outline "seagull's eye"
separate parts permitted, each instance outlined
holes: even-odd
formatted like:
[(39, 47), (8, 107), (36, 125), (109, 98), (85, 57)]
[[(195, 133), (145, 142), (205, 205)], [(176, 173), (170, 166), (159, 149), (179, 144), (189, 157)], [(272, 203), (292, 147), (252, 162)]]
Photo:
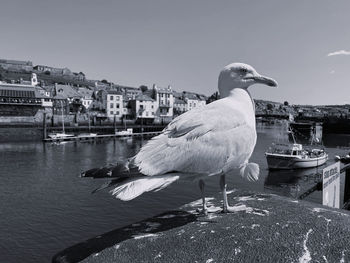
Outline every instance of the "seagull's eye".
[(240, 73), (245, 74), (248, 72), (248, 69), (244, 68), (241, 68), (240, 71)]

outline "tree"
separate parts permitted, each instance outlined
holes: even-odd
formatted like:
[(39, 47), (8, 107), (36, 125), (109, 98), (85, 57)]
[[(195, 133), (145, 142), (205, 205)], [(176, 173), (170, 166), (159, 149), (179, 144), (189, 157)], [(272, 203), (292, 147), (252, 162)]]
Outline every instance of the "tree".
[(217, 92), (213, 93), (207, 100), (206, 103), (208, 104), (219, 99), (220, 99), (219, 93)]
[(105, 84), (109, 84), (109, 82), (105, 79), (101, 80), (101, 82)]
[(272, 110), (273, 109), (273, 105), (270, 103), (269, 102), (266, 106), (268, 110)]
[(284, 106), (288, 106), (289, 105), (288, 101), (284, 101)]
[(146, 85), (142, 85), (138, 88), (140, 88), (142, 92), (144, 92), (148, 90), (148, 87)]

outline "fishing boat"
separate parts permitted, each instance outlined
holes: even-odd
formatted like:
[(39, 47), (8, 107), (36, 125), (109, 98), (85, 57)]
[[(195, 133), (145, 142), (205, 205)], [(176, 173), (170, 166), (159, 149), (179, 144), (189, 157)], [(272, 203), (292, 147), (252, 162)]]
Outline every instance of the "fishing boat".
[(328, 158), (328, 154), (322, 149), (318, 148), (304, 149), (302, 144), (293, 143), (295, 144), (273, 144), (268, 150), (265, 154), (266, 156), (268, 167), (270, 169), (295, 169), (316, 167), (322, 165), (326, 162)]

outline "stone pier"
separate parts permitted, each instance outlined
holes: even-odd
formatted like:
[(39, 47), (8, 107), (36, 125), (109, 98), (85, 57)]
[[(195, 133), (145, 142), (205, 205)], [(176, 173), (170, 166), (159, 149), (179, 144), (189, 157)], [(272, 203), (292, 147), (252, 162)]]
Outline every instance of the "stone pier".
[[(224, 214), (219, 211), (205, 216), (200, 214), (197, 209), (201, 207), (201, 200), (188, 204), (175, 211), (170, 211), (146, 220), (98, 236), (60, 252), (53, 257), (53, 262), (163, 262), (320, 262), (350, 262), (350, 212), (343, 210), (331, 209), (323, 206), (305, 201), (299, 201), (271, 194), (246, 192), (235, 190), (229, 194), (229, 202), (236, 207), (237, 213)], [(216, 197), (208, 198), (209, 205), (219, 209), (221, 205), (221, 194)]]

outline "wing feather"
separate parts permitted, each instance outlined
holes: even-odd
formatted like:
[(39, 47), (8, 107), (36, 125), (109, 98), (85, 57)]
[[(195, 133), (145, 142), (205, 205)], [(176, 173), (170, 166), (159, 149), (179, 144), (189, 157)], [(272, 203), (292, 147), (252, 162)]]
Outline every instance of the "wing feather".
[[(256, 136), (254, 129), (248, 125), (244, 112), (238, 107), (232, 106), (232, 102), (226, 99), (222, 99), (202, 107), (191, 110), (176, 118), (165, 128), (162, 134), (155, 137), (146, 144), (134, 158), (134, 163), (138, 166), (141, 173), (148, 175), (158, 175), (174, 171), (184, 172), (209, 173), (216, 172), (226, 165), (227, 160), (231, 160), (231, 165), (236, 164), (232, 158), (234, 152), (240, 160), (249, 157), (255, 144), (254, 135)], [(254, 141), (253, 147), (240, 147), (240, 143), (244, 143), (247, 141)], [(237, 152), (242, 149), (247, 149), (242, 152)]]

